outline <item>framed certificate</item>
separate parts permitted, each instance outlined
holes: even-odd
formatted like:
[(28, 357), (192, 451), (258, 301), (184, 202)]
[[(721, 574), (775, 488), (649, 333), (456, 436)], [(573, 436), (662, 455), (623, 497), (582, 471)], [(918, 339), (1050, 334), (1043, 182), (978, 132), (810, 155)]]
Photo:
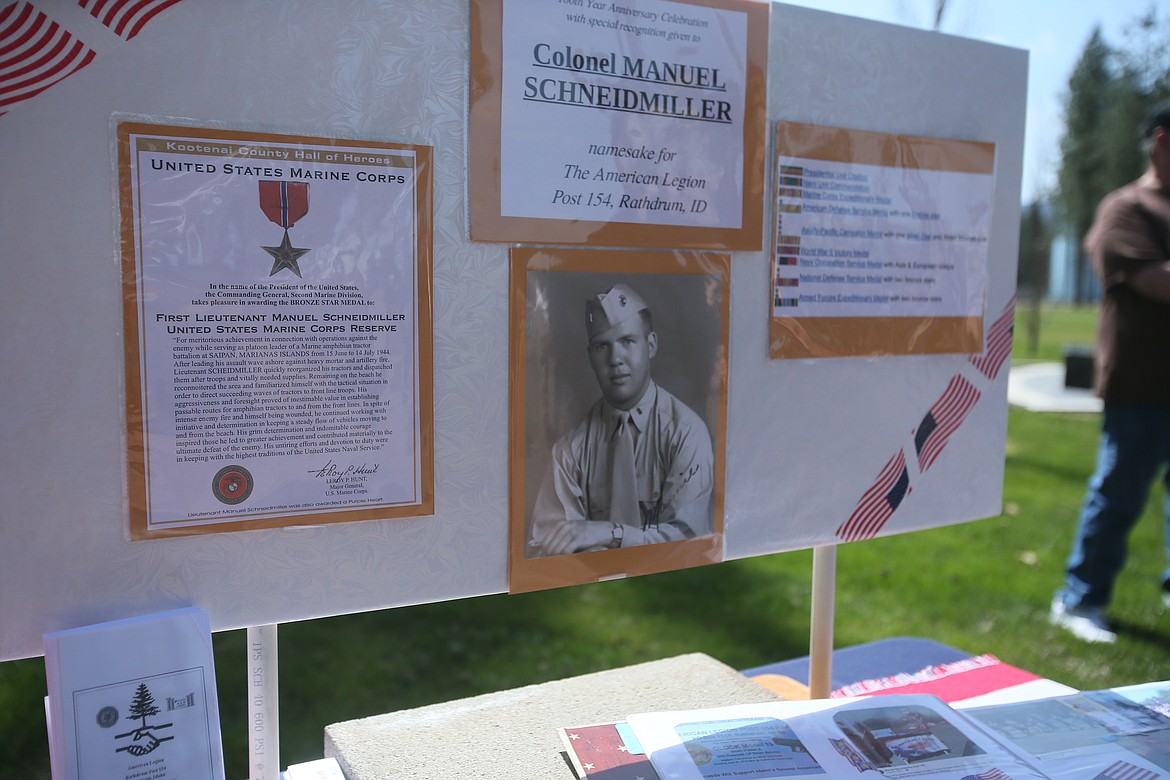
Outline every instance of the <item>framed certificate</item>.
[(131, 535), (137, 538), (433, 514), (433, 441), (431, 325), (431, 149), (426, 147), (123, 122), (118, 125)]

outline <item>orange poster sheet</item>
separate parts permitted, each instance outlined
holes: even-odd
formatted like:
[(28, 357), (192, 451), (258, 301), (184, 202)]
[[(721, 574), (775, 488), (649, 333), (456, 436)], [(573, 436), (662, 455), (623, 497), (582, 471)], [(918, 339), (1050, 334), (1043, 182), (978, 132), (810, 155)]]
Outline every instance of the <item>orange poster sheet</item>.
[(605, 4), (581, 0), (471, 0), (472, 29), (469, 172), (470, 235), (473, 240), (613, 246), (759, 250), (762, 241), (769, 3), (752, 0), (628, 0)]
[(838, 357), (887, 355), (973, 353), (981, 351), (995, 157), (995, 146), (989, 143), (897, 135), (779, 121), (776, 132), (776, 171), (770, 348), (772, 358)]

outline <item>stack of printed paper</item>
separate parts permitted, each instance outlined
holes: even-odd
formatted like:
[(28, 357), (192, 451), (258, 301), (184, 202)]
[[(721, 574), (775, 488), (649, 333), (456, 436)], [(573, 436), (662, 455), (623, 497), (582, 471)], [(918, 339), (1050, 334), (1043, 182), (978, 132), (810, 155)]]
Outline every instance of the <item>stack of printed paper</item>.
[(52, 633), (44, 636), (51, 761), (55, 780), (224, 780), (224, 772), (209, 620), (204, 611), (189, 608)]

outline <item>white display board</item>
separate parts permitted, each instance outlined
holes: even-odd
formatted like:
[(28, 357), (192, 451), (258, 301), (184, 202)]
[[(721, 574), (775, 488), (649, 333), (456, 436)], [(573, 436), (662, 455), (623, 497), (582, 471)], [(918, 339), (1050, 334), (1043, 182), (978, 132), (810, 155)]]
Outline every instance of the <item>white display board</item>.
[[(125, 39), (68, 3), (32, 2), (96, 54), (84, 68), (0, 117), (0, 269), (0, 360), (4, 403), (0, 418), (0, 660), (38, 655), (44, 632), (187, 605), (203, 607), (219, 630), (502, 592), (507, 589), (508, 491), (508, 245), (469, 242), (466, 199), (469, 9), (463, 0), (218, 3), (183, 0)], [(434, 333), (435, 515), (143, 541), (129, 541), (121, 272), (112, 117), (118, 113), (238, 129), (433, 146), (434, 153)], [(994, 516), (1000, 511), (1007, 409), (1002, 355), (979, 366), (965, 355), (802, 360), (769, 360), (770, 252), (739, 252), (732, 255), (725, 517), (725, 556), (737, 558)], [(775, 4), (771, 16), (768, 117), (777, 120), (994, 143), (996, 150), (984, 333), (990, 339), (1014, 299), (1027, 63), (1025, 51)]]

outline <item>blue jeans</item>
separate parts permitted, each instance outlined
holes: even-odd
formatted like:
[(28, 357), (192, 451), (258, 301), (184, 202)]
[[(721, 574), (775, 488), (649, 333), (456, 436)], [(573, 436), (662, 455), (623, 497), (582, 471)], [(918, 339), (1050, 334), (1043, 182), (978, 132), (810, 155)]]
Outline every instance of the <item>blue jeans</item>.
[[(1165, 471), (1170, 459), (1170, 404), (1130, 404), (1106, 403), (1104, 411), (1096, 471), (1090, 479), (1074, 545), (1066, 566), (1065, 585), (1058, 595), (1069, 608), (1104, 608), (1110, 603), (1114, 583), (1125, 562), (1129, 534), (1144, 509), (1153, 480), (1159, 476), (1170, 489), (1170, 475)], [(1170, 557), (1170, 503), (1169, 499), (1165, 508), (1167, 528), (1166, 556)], [(1163, 574), (1163, 588), (1170, 587), (1169, 567)]]

